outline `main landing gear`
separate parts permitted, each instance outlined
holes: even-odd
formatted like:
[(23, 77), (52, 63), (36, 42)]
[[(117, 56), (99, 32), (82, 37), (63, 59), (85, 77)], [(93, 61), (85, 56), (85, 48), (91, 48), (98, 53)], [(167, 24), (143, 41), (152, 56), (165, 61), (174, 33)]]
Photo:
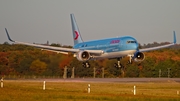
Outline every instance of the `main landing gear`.
[(128, 64), (132, 64), (132, 58), (134, 58), (130, 55), (129, 57)]
[(116, 63), (114, 63), (114, 67), (121, 68), (123, 67), (120, 61), (121, 58), (117, 58), (118, 62)]
[[(123, 68), (125, 67), (121, 64), (120, 60), (123, 58), (117, 58), (117, 63), (114, 63), (114, 67), (119, 68)], [(132, 64), (132, 56), (128, 56), (130, 57), (128, 61), (128, 64)]]
[(90, 68), (90, 64), (87, 62), (83, 62), (82, 65), (84, 68)]

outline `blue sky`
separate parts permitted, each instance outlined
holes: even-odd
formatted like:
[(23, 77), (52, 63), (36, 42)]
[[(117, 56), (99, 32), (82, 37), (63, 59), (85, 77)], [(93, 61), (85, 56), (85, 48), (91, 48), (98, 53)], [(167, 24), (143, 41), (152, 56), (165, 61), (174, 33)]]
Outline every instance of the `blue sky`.
[(0, 0), (0, 43), (4, 43), (7, 39), (4, 28), (7, 28), (12, 39), (19, 41), (34, 43), (46, 43), (48, 39), (49, 43), (57, 43), (65, 45), (73, 45), (72, 31), (70, 19), (70, 13), (74, 13), (75, 17), (81, 33), (83, 40), (85, 41), (104, 38), (122, 36), (132, 36), (136, 38), (140, 44), (145, 44), (155, 42), (173, 42), (173, 30), (175, 30), (177, 35), (177, 41), (179, 44), (180, 36), (180, 0)]

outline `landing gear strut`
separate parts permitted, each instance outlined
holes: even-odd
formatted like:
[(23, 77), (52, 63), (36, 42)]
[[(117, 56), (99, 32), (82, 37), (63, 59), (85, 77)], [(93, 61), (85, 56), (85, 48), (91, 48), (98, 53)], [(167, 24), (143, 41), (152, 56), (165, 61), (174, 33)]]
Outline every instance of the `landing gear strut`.
[(117, 58), (118, 62), (114, 64), (114, 67), (122, 68), (123, 67), (120, 61), (121, 58)]
[(82, 66), (85, 68), (90, 68), (90, 64), (87, 62), (83, 62)]
[(132, 56), (129, 56), (128, 64), (132, 64)]

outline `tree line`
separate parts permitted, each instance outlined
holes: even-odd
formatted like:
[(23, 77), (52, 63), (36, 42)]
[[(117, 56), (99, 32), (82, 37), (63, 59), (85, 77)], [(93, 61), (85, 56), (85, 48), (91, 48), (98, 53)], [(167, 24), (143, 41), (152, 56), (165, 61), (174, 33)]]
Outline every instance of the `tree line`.
[[(114, 63), (118, 62), (117, 61), (116, 59), (110, 60), (107, 59), (95, 61), (90, 61), (91, 67), (92, 68), (85, 68), (82, 66), (82, 62), (79, 61), (70, 54), (69, 55), (59, 54), (53, 52), (45, 51), (33, 47), (22, 45), (14, 44), (10, 44), (6, 42), (4, 44), (0, 44), (0, 75), (2, 76), (6, 75), (29, 76), (35, 75), (40, 76), (57, 76), (62, 77), (64, 72), (64, 67), (67, 66), (68, 68), (68, 78), (69, 76), (70, 78), (71, 74), (72, 67), (75, 67), (75, 77), (93, 77), (93, 67), (95, 67), (96, 68), (95, 73), (96, 73), (96, 77), (101, 77), (102, 73), (102, 68), (104, 68), (104, 77), (139, 77), (167, 77), (169, 73), (170, 77), (180, 77), (180, 45), (172, 46), (174, 47), (153, 51), (144, 53), (146, 57), (144, 61), (140, 62), (133, 62), (132, 64), (128, 64), (128, 57), (123, 58), (121, 61), (122, 65), (123, 63), (124, 68), (122, 68), (114, 67)], [(143, 48), (161, 45), (167, 43), (159, 43), (155, 42), (151, 44), (138, 45), (141, 47), (139, 48)], [(71, 48), (71, 46), (64, 46), (57, 44), (51, 44), (52, 46), (63, 47), (67, 47)]]

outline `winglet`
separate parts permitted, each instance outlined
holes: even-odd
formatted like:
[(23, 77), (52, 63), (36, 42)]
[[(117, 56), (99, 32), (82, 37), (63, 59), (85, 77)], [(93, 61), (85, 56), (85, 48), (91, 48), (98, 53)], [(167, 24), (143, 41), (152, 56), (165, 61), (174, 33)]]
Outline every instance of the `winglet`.
[(11, 39), (6, 28), (5, 29), (8, 39), (12, 42), (16, 42), (15, 41)]
[(174, 37), (174, 42), (172, 43), (176, 44), (176, 35), (175, 31), (173, 31)]

